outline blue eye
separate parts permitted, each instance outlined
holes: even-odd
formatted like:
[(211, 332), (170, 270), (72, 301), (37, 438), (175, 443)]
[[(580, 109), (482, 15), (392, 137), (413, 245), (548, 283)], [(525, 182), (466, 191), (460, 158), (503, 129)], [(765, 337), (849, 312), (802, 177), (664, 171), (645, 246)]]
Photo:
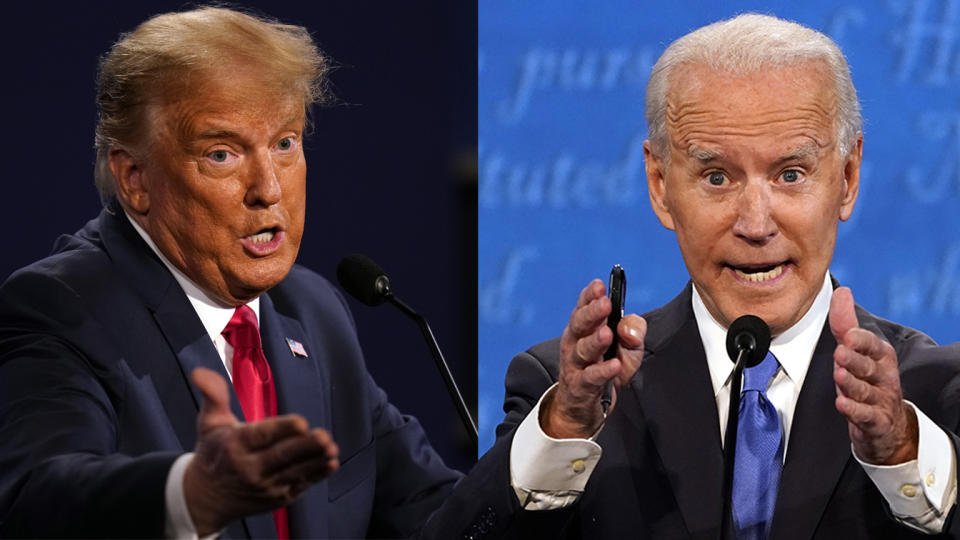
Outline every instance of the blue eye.
[(799, 180), (800, 176), (799, 172), (795, 170), (786, 170), (782, 175), (784, 182), (791, 183), (795, 182)]
[(724, 174), (720, 172), (713, 172), (709, 174), (708, 179), (711, 185), (719, 186), (723, 185), (726, 178)]
[(221, 163), (225, 162), (229, 156), (228, 152), (224, 150), (217, 150), (212, 152), (208, 155), (210, 159), (216, 162)]
[(277, 143), (277, 147), (281, 150), (285, 151), (291, 149), (293, 146), (293, 140), (291, 137), (287, 137), (282, 139)]

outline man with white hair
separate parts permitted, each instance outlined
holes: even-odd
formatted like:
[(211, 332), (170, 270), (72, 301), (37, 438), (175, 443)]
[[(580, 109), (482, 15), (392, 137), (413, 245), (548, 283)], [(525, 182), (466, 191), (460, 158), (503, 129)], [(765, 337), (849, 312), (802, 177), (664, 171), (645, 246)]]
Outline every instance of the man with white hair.
[[(499, 426), (497, 442), (470, 475), (499, 479), (500, 488), (479, 485), (457, 504), (490, 507), (501, 525), (492, 535), (522, 538), (821, 538), (907, 538), (941, 532), (960, 538), (960, 525), (952, 518), (957, 492), (957, 431), (960, 426), (960, 349), (939, 347), (921, 333), (875, 317), (855, 305), (850, 290), (839, 286), (828, 273), (839, 222), (850, 218), (858, 195), (863, 139), (859, 106), (846, 62), (837, 46), (824, 34), (774, 17), (749, 14), (701, 28), (671, 43), (654, 67), (645, 97), (649, 136), (644, 146), (650, 201), (661, 224), (674, 232), (692, 281), (675, 300), (643, 316), (627, 315), (616, 328), (617, 357), (602, 361), (615, 336), (605, 323), (612, 307), (601, 280), (594, 280), (581, 293), (562, 337), (529, 348), (513, 360), (506, 375), (505, 421)], [(739, 420), (729, 514), (724, 515), (724, 438), (733, 367), (724, 344), (730, 323), (745, 314), (755, 314), (768, 323), (773, 338), (769, 355), (745, 373), (738, 414)], [(615, 383), (612, 410), (602, 407), (604, 387)], [(467, 537), (484, 536), (474, 523), (466, 527)]]

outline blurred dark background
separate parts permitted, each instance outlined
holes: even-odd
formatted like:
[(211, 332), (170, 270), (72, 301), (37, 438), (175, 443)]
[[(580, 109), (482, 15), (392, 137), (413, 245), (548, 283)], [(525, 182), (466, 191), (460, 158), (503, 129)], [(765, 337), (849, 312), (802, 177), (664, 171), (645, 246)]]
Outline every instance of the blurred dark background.
[[(475, 2), (358, 2), (339, 0), (318, 2), (249, 2), (231, 4), (309, 28), (319, 46), (338, 64), (330, 79), (339, 102), (314, 112), (314, 130), (307, 140), (308, 182), (307, 221), (299, 262), (335, 282), (335, 267), (342, 256), (356, 251), (369, 255), (390, 274), (397, 295), (427, 317), (476, 418), (476, 262), (477, 6)], [(100, 204), (93, 182), (96, 62), (118, 37), (153, 14), (193, 7), (198, 4), (150, 0), (134, 2), (58, 3), (21, 3), (4, 8), (3, 143), (4, 211), (0, 219), (8, 235), (6, 252), (0, 259), (0, 281), (16, 269), (45, 256), (58, 234), (74, 232), (99, 212)], [(350, 299), (371, 372), (400, 410), (419, 417), (431, 441), (449, 464), (466, 471), (475, 458), (475, 447), (469, 442), (415, 324), (390, 307), (368, 308)]]

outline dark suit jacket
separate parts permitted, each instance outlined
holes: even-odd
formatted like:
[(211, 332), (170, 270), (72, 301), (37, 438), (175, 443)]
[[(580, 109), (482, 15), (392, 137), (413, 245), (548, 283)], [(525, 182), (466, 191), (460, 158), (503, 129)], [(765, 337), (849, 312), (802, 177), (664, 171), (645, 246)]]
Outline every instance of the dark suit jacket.
[[(198, 317), (174, 278), (132, 228), (115, 203), (75, 235), (59, 238), (53, 255), (13, 274), (0, 290), (0, 536), (160, 537), (163, 533), (165, 480), (174, 458), (195, 446), (195, 426), (201, 395), (189, 382), (190, 371), (201, 365), (226, 375), (224, 367)], [(331, 432), (340, 449), (341, 467), (332, 477), (310, 488), (288, 511), (292, 536), (346, 538), (410, 535), (440, 505), (460, 475), (446, 467), (430, 446), (416, 419), (400, 415), (367, 373), (351, 317), (343, 298), (324, 278), (296, 265), (285, 280), (261, 297), (260, 320), (264, 349), (275, 377), (280, 413), (295, 412)], [(230, 537), (275, 537), (273, 521), (267, 512), (230, 524), (225, 534)], [(308, 358), (293, 355), (285, 337), (304, 344)], [(244, 418), (234, 394), (230, 400), (235, 416)]]
[[(465, 520), (447, 526), (465, 538), (694, 539), (713, 540), (719, 538), (723, 460), (717, 410), (704, 352), (691, 305), (690, 286), (668, 305), (645, 315), (648, 324), (645, 357), (639, 371), (622, 393), (597, 440), (604, 452), (578, 503), (561, 511), (523, 512), (509, 486), (509, 450), (516, 427), (557, 376), (559, 343), (556, 339), (537, 345), (513, 359), (506, 376), (505, 421), (497, 428), (498, 440), (459, 487), (451, 504), (458, 505)], [(852, 456), (846, 421), (833, 407), (836, 396), (832, 376), (835, 340), (826, 325), (815, 350), (795, 411), (770, 539), (848, 539), (925, 538), (888, 517), (885, 501)], [(890, 341), (898, 353), (904, 395), (952, 435), (960, 423), (960, 347), (938, 347), (923, 334), (878, 318), (858, 308), (859, 324)], [(947, 523), (952, 536), (959, 539), (957, 519)]]

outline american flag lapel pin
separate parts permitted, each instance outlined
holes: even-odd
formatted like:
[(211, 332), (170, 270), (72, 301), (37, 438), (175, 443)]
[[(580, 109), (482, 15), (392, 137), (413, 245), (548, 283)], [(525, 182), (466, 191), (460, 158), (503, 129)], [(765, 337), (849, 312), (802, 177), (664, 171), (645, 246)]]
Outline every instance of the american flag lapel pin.
[(302, 343), (299, 342), (290, 338), (285, 338), (286, 341), (290, 349), (292, 355), (305, 358), (309, 356), (308, 355)]

